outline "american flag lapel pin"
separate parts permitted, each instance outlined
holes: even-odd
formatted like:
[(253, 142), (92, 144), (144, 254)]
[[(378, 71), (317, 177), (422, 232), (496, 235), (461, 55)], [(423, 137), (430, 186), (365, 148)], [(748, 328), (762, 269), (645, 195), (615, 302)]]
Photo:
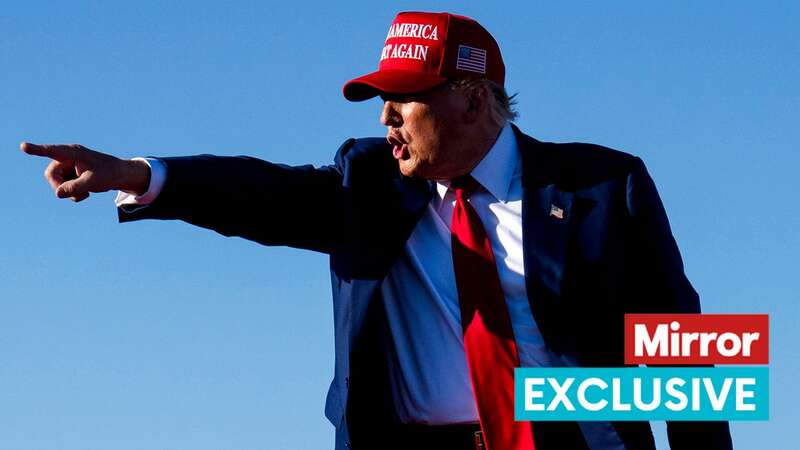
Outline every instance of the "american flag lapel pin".
[(553, 204), (551, 204), (550, 211), (549, 215), (554, 218), (559, 220), (563, 220), (565, 215), (563, 209)]

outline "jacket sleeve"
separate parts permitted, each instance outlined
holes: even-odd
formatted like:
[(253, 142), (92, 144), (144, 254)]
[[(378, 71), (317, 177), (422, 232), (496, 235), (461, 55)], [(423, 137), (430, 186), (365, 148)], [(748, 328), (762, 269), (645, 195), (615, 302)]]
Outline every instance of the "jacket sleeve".
[[(144, 219), (176, 219), (213, 230), (225, 236), (237, 236), (267, 245), (283, 245), (328, 253), (335, 250), (343, 235), (344, 193), (341, 170), (336, 166), (313, 167), (281, 165), (246, 156), (228, 157), (201, 155), (188, 157), (161, 158), (167, 169), (167, 177), (162, 191), (152, 203), (144, 207), (128, 208), (124, 206), (118, 209), (119, 222), (126, 222)], [(350, 139), (340, 149), (340, 153), (353, 143)]]
[(633, 241), (636, 245), (638, 281), (641, 285), (640, 292), (646, 293), (648, 298), (641, 300), (646, 310), (641, 312), (664, 313), (700, 313), (699, 296), (685, 275), (682, 259), (668, 221), (666, 213), (654, 183), (641, 160), (637, 157), (627, 180), (627, 206), (632, 222)]
[[(646, 283), (642, 292), (647, 292), (651, 298), (645, 299), (648, 303), (646, 312), (661, 313), (700, 313), (700, 307), (698, 295), (686, 277), (681, 257), (669, 225), (665, 210), (658, 194), (654, 183), (641, 160), (636, 157), (636, 162), (628, 178), (627, 191), (628, 210), (633, 220), (633, 230), (639, 251), (639, 264), (642, 281)], [(733, 449), (728, 422), (680, 422), (668, 421), (666, 427), (671, 450), (688, 450), (697, 449), (722, 450)]]

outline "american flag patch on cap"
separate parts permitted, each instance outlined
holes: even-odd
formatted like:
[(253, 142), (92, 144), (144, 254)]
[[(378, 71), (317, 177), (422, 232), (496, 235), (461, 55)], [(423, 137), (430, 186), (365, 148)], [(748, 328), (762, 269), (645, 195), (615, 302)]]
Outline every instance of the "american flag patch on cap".
[(456, 64), (456, 69), (463, 70), (485, 74), (486, 72), (486, 50), (471, 47), (463, 45), (459, 45), (459, 46)]

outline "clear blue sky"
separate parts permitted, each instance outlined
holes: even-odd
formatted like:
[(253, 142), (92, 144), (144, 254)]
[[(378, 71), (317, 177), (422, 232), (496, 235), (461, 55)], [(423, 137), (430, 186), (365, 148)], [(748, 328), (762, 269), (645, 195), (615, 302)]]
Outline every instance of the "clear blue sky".
[[(771, 421), (731, 425), (737, 449), (796, 449), (800, 327), (798, 301), (800, 121), (800, 4), (796, 2), (521, 2), (154, 2), (6, 2), (0, 11), (0, 135), (3, 205), (0, 227), (0, 450), (57, 449), (330, 449), (334, 430), (323, 418), (324, 395), (333, 372), (332, 311), (326, 257), (284, 248), (268, 248), (175, 222), (117, 223), (111, 194), (98, 195), (79, 205), (56, 200), (41, 176), (46, 162), (19, 153), (18, 142), (75, 142), (119, 155), (247, 154), (285, 163), (328, 164), (341, 141), (352, 136), (382, 135), (378, 100), (352, 105), (340, 96), (342, 82), (375, 68), (389, 22), (399, 9), (448, 10), (475, 17), (494, 33), (505, 55), (508, 89), (519, 94), (520, 128), (542, 140), (595, 142), (637, 154), (645, 160), (662, 194), (690, 276), (708, 313), (766, 312), (772, 316)], [(655, 425), (660, 448), (666, 448), (662, 424)]]

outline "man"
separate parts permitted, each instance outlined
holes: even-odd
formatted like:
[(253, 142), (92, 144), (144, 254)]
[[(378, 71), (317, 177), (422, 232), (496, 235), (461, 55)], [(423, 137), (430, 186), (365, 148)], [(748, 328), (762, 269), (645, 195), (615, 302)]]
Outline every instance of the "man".
[[(203, 156), (125, 161), (78, 146), (22, 144), (25, 153), (53, 158), (45, 175), (59, 197), (81, 201), (94, 192), (118, 189), (119, 220), (176, 219), (268, 245), (286, 245), (330, 254), (334, 306), (336, 368), (326, 404), (326, 415), (337, 428), (336, 449), (415, 448), (514, 450), (655, 448), (647, 422), (601, 423), (514, 422), (513, 417), (513, 368), (520, 366), (622, 366), (623, 314), (630, 312), (699, 312), (698, 297), (683, 273), (682, 262), (654, 185), (639, 158), (591, 144), (543, 144), (508, 123), (515, 116), (504, 87), (505, 69), (499, 49), (491, 35), (473, 19), (444, 13), (400, 13), (388, 31), (378, 71), (350, 81), (344, 87), (345, 97), (356, 102), (379, 95), (385, 100), (380, 120), (388, 129), (387, 139), (350, 139), (339, 148), (333, 165), (321, 168), (284, 166), (246, 157)], [(727, 423), (669, 423), (671, 448), (731, 448)]]

